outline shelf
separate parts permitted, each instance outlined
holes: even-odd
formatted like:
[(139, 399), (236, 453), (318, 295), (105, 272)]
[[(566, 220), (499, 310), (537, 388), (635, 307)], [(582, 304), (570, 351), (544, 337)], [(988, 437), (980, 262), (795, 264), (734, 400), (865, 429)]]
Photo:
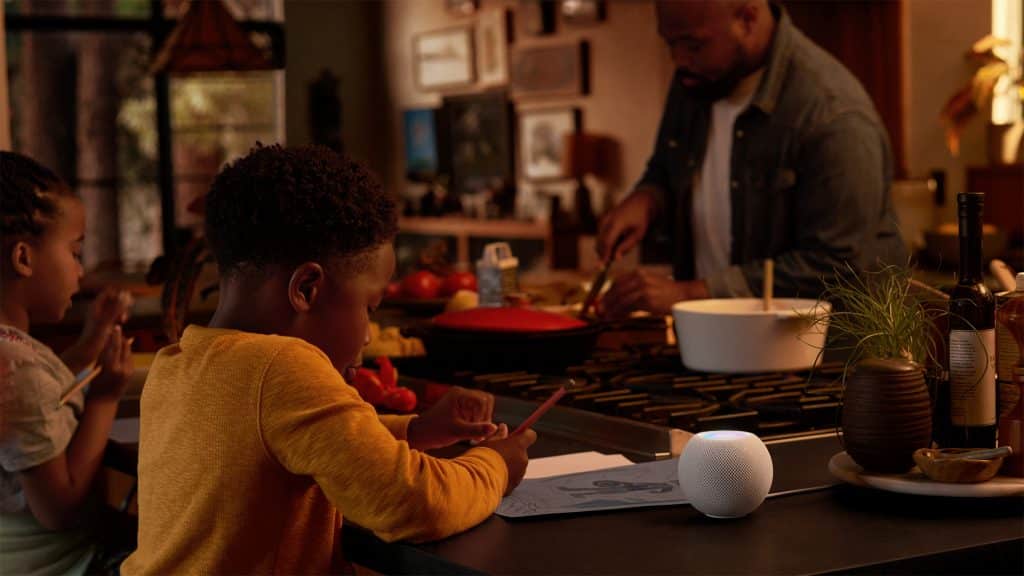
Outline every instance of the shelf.
[(399, 219), (399, 233), (425, 235), (452, 236), (456, 238), (456, 254), (457, 262), (472, 262), (469, 252), (469, 238), (526, 239), (544, 240), (546, 256), (550, 254), (551, 243), (550, 238), (550, 228), (549, 223), (506, 219), (502, 220), (488, 220), (459, 217), (404, 217)]
[(462, 234), (478, 237), (521, 238), (546, 239), (550, 233), (548, 224), (529, 221), (515, 220), (488, 220), (459, 217), (404, 217), (399, 220), (400, 231), (404, 233), (447, 235), (457, 235)]

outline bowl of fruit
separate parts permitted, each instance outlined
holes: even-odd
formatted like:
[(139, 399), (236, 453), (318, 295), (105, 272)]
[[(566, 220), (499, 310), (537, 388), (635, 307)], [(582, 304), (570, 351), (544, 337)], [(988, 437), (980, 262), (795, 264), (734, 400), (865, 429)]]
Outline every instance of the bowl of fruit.
[(465, 299), (464, 293), (475, 293), (477, 289), (477, 278), (472, 272), (456, 271), (440, 274), (430, 270), (420, 269), (405, 275), (401, 280), (390, 283), (385, 294), (382, 306), (402, 309), (406, 313), (418, 316), (433, 316), (444, 311), (455, 296)]

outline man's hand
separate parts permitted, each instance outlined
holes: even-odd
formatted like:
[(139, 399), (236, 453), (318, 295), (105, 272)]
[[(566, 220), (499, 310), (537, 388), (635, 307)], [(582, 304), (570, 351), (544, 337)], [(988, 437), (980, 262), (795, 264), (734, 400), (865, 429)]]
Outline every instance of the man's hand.
[(86, 316), (83, 331), (77, 342), (62, 354), (62, 358), (72, 371), (76, 373), (96, 362), (108, 341), (114, 327), (124, 323), (128, 317), (134, 301), (128, 291), (107, 287), (97, 297), (92, 304)]
[[(603, 262), (609, 262), (628, 252), (642, 240), (651, 221), (656, 203), (653, 190), (649, 188), (639, 188), (602, 217), (599, 225), (596, 245), (599, 256)], [(614, 247), (615, 253), (611, 253)]]
[(493, 437), (501, 436), (502, 429), (492, 422), (494, 398), (490, 393), (453, 386), (437, 403), (410, 422), (407, 434), (410, 445), (417, 449), (424, 450), (445, 447), (464, 440), (480, 441)]
[(524, 477), (529, 460), (528, 449), (537, 439), (536, 433), (531, 428), (519, 433), (500, 440), (487, 441), (481, 444), (498, 452), (506, 463), (508, 470), (508, 482), (505, 493), (506, 496), (517, 487)]
[(601, 300), (600, 313), (605, 318), (626, 318), (633, 310), (643, 310), (655, 315), (666, 315), (671, 313), (671, 307), (674, 303), (685, 300), (705, 298), (709, 296), (706, 284), (703, 280), (678, 282), (669, 277), (646, 270), (638, 270), (618, 278)]

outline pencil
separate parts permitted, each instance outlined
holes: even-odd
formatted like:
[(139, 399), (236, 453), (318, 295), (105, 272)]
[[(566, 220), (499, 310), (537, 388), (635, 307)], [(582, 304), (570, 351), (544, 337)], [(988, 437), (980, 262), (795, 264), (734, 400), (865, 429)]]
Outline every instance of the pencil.
[(561, 386), (525, 420), (513, 431), (511, 435), (516, 435), (530, 428), (553, 406), (557, 403), (560, 398), (566, 393), (566, 388)]
[(74, 393), (88, 384), (97, 376), (98, 376), (102, 369), (100, 366), (96, 366), (87, 374), (79, 380), (65, 393), (61, 397), (58, 406), (58, 408), (62, 407)]

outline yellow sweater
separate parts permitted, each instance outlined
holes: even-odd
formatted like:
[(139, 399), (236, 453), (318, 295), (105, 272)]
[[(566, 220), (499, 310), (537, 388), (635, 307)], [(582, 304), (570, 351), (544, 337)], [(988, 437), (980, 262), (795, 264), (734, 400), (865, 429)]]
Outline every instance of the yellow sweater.
[(493, 513), (507, 484), (507, 467), (495, 450), (477, 447), (454, 459), (438, 459), (414, 450), (403, 440), (410, 417), (381, 417), (346, 383), (319, 349), (299, 339), (189, 326), (178, 344), (160, 350), (150, 369), (141, 400), (138, 549), (123, 563), (123, 574), (325, 573), (347, 570), (339, 542), (342, 514), (386, 540), (442, 538), (473, 526)]

